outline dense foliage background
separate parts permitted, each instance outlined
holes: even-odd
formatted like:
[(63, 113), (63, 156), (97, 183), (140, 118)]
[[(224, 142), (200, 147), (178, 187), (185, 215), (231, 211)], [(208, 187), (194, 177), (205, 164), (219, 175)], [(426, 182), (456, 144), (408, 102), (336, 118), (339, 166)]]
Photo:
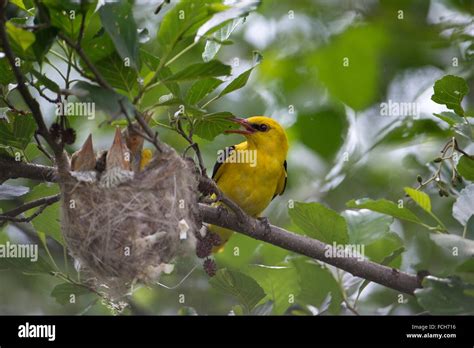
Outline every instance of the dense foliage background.
[[(474, 154), (472, 122), (474, 115), (474, 2), (461, 0), (372, 0), (360, 1), (290, 0), (235, 1), (225, 5), (213, 0), (164, 3), (156, 15), (157, 1), (125, 1), (105, 4), (97, 10), (97, 2), (14, 0), (6, 8), (8, 36), (49, 124), (55, 121), (55, 102), (59, 89), (71, 90), (71, 97), (94, 102), (98, 110), (97, 118), (67, 117), (77, 134), (77, 141), (67, 149), (72, 152), (80, 147), (89, 133), (93, 133), (96, 148), (106, 149), (111, 141), (115, 125), (126, 125), (117, 100), (122, 99), (142, 110), (155, 111), (150, 125), (159, 132), (161, 138), (182, 153), (189, 143), (173, 129), (173, 117), (183, 104), (189, 119), (182, 121), (192, 128), (208, 169), (212, 168), (218, 150), (243, 140), (240, 136), (221, 135), (230, 113), (238, 116), (267, 115), (277, 119), (286, 129), (291, 143), (288, 159), (288, 185), (284, 195), (274, 200), (266, 212), (273, 224), (329, 243), (333, 241), (364, 245), (367, 258), (411, 273), (428, 272), (434, 276), (424, 281), (424, 289), (411, 296), (371, 283), (268, 244), (236, 234), (216, 260), (220, 270), (212, 281), (200, 266), (187, 276), (198, 260), (192, 257), (178, 262), (174, 272), (160, 280), (172, 290), (161, 285), (137, 288), (125, 313), (182, 314), (271, 314), (417, 314), (421, 313), (466, 314), (474, 313), (474, 162), (466, 154)], [(29, 224), (8, 223), (0, 225), (0, 241), (41, 243), (44, 265), (0, 260), (0, 314), (95, 314), (114, 313), (114, 309), (94, 293), (48, 273), (53, 269), (51, 257), (61, 271), (76, 280), (71, 258), (66, 265), (59, 225), (59, 204), (50, 206)], [(0, 52), (0, 117), (7, 117), (11, 123), (0, 120), (0, 156), (11, 157), (19, 153), (22, 161), (52, 165), (36, 146), (33, 121), (17, 111), (26, 110), (5, 55)], [(57, 185), (14, 178), (0, 185), (0, 211), (6, 212), (22, 203), (59, 192)], [(80, 46), (116, 93), (95, 86), (90, 69), (58, 34), (77, 40), (85, 13), (85, 28)], [(404, 114), (394, 107), (414, 106)], [(78, 295), (75, 303), (70, 303), (70, 293)], [(40, 27), (48, 19), (50, 26)]]

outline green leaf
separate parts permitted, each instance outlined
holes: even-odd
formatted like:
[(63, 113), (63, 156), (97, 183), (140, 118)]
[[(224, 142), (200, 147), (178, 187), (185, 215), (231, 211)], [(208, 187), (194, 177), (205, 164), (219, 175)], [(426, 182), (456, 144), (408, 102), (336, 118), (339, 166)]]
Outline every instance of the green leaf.
[(7, 32), (11, 39), (15, 41), (22, 49), (24, 51), (26, 51), (35, 41), (35, 35), (32, 33), (16, 26), (11, 22), (7, 22), (6, 24)]
[(436, 81), (434, 87), (434, 93), (431, 98), (435, 102), (439, 104), (444, 104), (449, 109), (453, 110), (457, 114), (464, 117), (464, 111), (461, 105), (461, 103), (465, 95), (467, 95), (469, 91), (469, 87), (464, 79), (460, 77), (451, 75), (447, 75), (441, 79)]
[[(392, 253), (383, 259), (380, 263), (382, 265), (387, 266), (389, 265), (396, 259), (405, 251), (405, 247), (400, 247), (392, 252)], [(356, 298), (358, 299), (363, 290), (370, 284), (370, 280), (364, 280), (358, 290), (358, 292)]]
[(453, 216), (461, 225), (465, 226), (470, 217), (474, 214), (474, 184), (470, 184), (463, 189), (462, 189), (454, 204), (452, 208)]
[(429, 276), (423, 280), (423, 288), (415, 290), (415, 295), (419, 304), (432, 314), (439, 315), (470, 315), (474, 314), (474, 285), (464, 283), (458, 278), (440, 278)]
[(24, 3), (23, 0), (10, 0), (9, 2), (17, 6), (21, 9), (25, 11), (28, 11), (28, 9), (26, 8)]
[(392, 253), (383, 259), (380, 263), (380, 264), (385, 265), (389, 265), (399, 256), (405, 251), (405, 249), (404, 247), (400, 247), (392, 252)]
[(53, 81), (49, 79), (49, 78), (35, 70), (32, 70), (31, 72), (37, 79), (40, 84), (44, 86), (50, 90), (56, 93), (59, 93), (60, 91), (60, 87)]
[(187, 103), (192, 104), (196, 104), (206, 97), (210, 93), (216, 89), (217, 87), (223, 83), (223, 81), (212, 77), (196, 81), (190, 88), (188, 91), (185, 99)]
[(296, 268), (301, 291), (297, 298), (297, 302), (317, 307), (321, 307), (326, 298), (330, 295), (331, 299), (329, 310), (332, 314), (337, 314), (340, 312), (340, 308), (343, 297), (338, 283), (329, 270), (311, 260), (302, 257), (292, 260), (292, 262)]
[(458, 123), (453, 126), (453, 128), (457, 134), (459, 134), (464, 137), (471, 141), (474, 141), (474, 133), (471, 124), (462, 123)]
[(349, 238), (350, 244), (369, 244), (387, 235), (390, 231), (390, 226), (393, 222), (393, 218), (389, 216), (368, 210), (361, 210), (357, 211), (347, 210), (341, 214), (346, 220), (348, 228)]
[(458, 276), (464, 281), (471, 284), (474, 284), (474, 258), (471, 258), (456, 268), (454, 275)]
[[(31, 223), (39, 235), (43, 234), (52, 238), (64, 246), (64, 240), (61, 232), (60, 219), (60, 204), (56, 203), (49, 206), (38, 216), (31, 221)], [(56, 195), (60, 192), (58, 184), (50, 184), (42, 183), (35, 186), (28, 194), (25, 198), (25, 202), (30, 202), (44, 197)], [(25, 214), (26, 218), (32, 216), (38, 208), (29, 210)]]
[(96, 67), (102, 75), (112, 87), (123, 90), (130, 96), (136, 89), (138, 85), (137, 81), (138, 77), (136, 70), (126, 66), (123, 60), (115, 53), (114, 53), (95, 63)]
[(233, 315), (240, 316), (241, 316), (245, 314), (245, 312), (244, 308), (240, 305), (236, 305), (232, 307), (232, 311)]
[(429, 196), (425, 193), (421, 191), (414, 189), (410, 187), (405, 187), (404, 190), (413, 200), (414, 201), (423, 209), (429, 213), (431, 213), (431, 201)]
[(422, 224), (422, 221), (411, 211), (407, 208), (403, 207), (399, 207), (396, 203), (383, 199), (377, 200), (375, 201), (367, 198), (363, 198), (365, 199), (352, 200), (346, 203), (347, 208), (367, 209), (384, 214), (392, 216), (399, 219), (408, 221), (413, 222), (418, 224)]
[(239, 18), (233, 20), (226, 25), (215, 32), (212, 36), (213, 40), (207, 40), (206, 43), (205, 48), (202, 54), (202, 57), (205, 62), (212, 60), (216, 55), (221, 47), (221, 42), (228, 40), (233, 31), (237, 28), (236, 27), (244, 22), (244, 18)]
[(12, 69), (6, 57), (0, 55), (0, 84), (5, 85), (6, 85), (14, 81), (15, 81), (15, 77), (13, 73)]
[(223, 89), (219, 95), (219, 98), (225, 95), (241, 88), (245, 86), (247, 82), (254, 67), (252, 67), (241, 74), (237, 77), (229, 84)]
[(273, 311), (273, 303), (272, 301), (268, 301), (255, 307), (251, 313), (253, 315), (259, 315), (263, 316), (267, 315), (271, 315)]
[(248, 313), (265, 297), (265, 293), (256, 281), (250, 277), (240, 272), (226, 269), (219, 269), (215, 276), (211, 278), (210, 283), (216, 289), (229, 293), (238, 299), (239, 303), (243, 305)]
[(349, 237), (348, 237), (346, 220), (336, 212), (319, 203), (309, 203), (295, 202), (294, 207), (289, 209), (289, 214), (293, 222), (302, 229), (304, 233), (312, 238), (314, 238), (326, 243), (331, 244), (335, 242), (339, 244), (347, 244)]
[[(64, 245), (64, 240), (61, 232), (60, 219), (60, 203), (56, 203), (49, 206), (40, 214), (31, 221), (32, 224), (36, 231), (43, 233), (48, 236), (52, 238), (62, 245)], [(33, 209), (24, 214), (28, 217), (33, 215), (36, 210), (37, 209)]]
[[(105, 31), (102, 26), (102, 29), (97, 32), (89, 37), (84, 37), (82, 44), (83, 50), (88, 53), (88, 58), (94, 63), (102, 60), (112, 55), (118, 55), (115, 49), (114, 43), (110, 37)], [(81, 61), (82, 68), (87, 68), (87, 65)], [(120, 59), (123, 65), (123, 61), (120, 57)]]
[(29, 188), (24, 186), (12, 185), (4, 184), (0, 184), (0, 200), (5, 200), (14, 199), (18, 197), (20, 197), (28, 193), (29, 192)]
[[(4, 58), (0, 58), (0, 84), (5, 86), (9, 84), (10, 83), (16, 83), (16, 79), (12, 69), (6, 57), (2, 57)], [(31, 68), (31, 63), (29, 62), (23, 62), (23, 64), (21, 64), (20, 70), (25, 74), (29, 72)]]
[(9, 114), (8, 117), (11, 122), (0, 122), (0, 144), (6, 146), (10, 146), (22, 150), (24, 150), (31, 140), (36, 129), (36, 123), (31, 115), (13, 115)]
[[(377, 240), (365, 246), (365, 256), (377, 263), (381, 263), (385, 261), (388, 256), (393, 254), (397, 250), (403, 248), (403, 242), (397, 234), (393, 232), (389, 232), (383, 236), (383, 238)], [(397, 262), (399, 263), (393, 265), (393, 267), (399, 267), (401, 262)], [(402, 261), (399, 258), (398, 261)]]
[[(237, 17), (247, 16), (250, 12), (255, 11), (260, 4), (262, 0), (250, 0), (236, 4), (239, 6), (230, 6), (218, 4), (218, 6), (213, 5), (213, 9), (217, 9), (219, 12), (215, 14), (212, 18), (201, 26), (197, 32), (195, 41), (199, 38), (208, 34), (232, 20), (235, 21)], [(224, 38), (220, 39), (220, 41), (228, 40), (230, 33)], [(215, 38), (219, 39), (219, 35)], [(234, 30), (232, 28), (231, 32)]]
[(229, 120), (235, 116), (229, 112), (218, 112), (200, 116), (196, 121), (194, 125), (194, 133), (200, 137), (207, 140), (211, 141), (218, 135), (224, 132), (224, 130), (233, 129), (237, 128), (236, 124)]
[(173, 81), (181, 81), (192, 80), (202, 78), (221, 76), (225, 76), (230, 75), (231, 71), (231, 67), (220, 62), (221, 61), (214, 60), (206, 63), (199, 63), (191, 65), (176, 73), (170, 76), (165, 79), (166, 82)]
[(472, 240), (474, 240), (474, 215), (472, 215), (468, 220), (465, 227), (465, 231), (463, 235), (466, 238)]
[(74, 304), (78, 297), (83, 295), (90, 294), (91, 291), (84, 287), (77, 285), (69, 283), (63, 283), (56, 286), (51, 292), (51, 296), (54, 297), (59, 304), (64, 305), (71, 304), (71, 297), (74, 296)]
[(291, 299), (296, 299), (300, 291), (297, 276), (296, 269), (285, 264), (281, 265), (275, 266), (251, 265), (246, 268), (245, 273), (252, 277), (263, 289), (268, 298), (273, 302), (273, 308), (274, 314), (283, 314), (291, 304)]
[(409, 122), (405, 122), (401, 124), (401, 126), (395, 128), (386, 134), (383, 138), (383, 143), (392, 145), (395, 144), (406, 144), (409, 140), (418, 141), (422, 138), (431, 137), (438, 137), (443, 139), (451, 134), (449, 129), (442, 129), (435, 120), (423, 119), (419, 119)]
[(411, 267), (418, 271), (423, 270), (427, 271), (436, 276), (444, 277), (452, 275), (458, 267), (468, 260), (474, 257), (474, 241), (452, 234), (436, 234), (423, 231), (416, 231), (411, 238), (408, 239), (405, 244), (407, 250), (405, 254), (404, 260)]
[(42, 274), (49, 274), (53, 269), (52, 265), (47, 261), (43, 255), (38, 254), (38, 259), (34, 262), (29, 258), (0, 258), (0, 270), (13, 270), (23, 272), (21, 273), (29, 275)]
[(474, 181), (474, 160), (464, 155), (462, 155), (457, 165), (457, 170), (461, 176), (465, 179), (470, 181)]
[(194, 307), (190, 307), (184, 306), (186, 307), (181, 307), (178, 311), (177, 315), (182, 316), (197, 316), (198, 314)]
[(327, 160), (332, 159), (337, 153), (344, 142), (344, 138), (348, 127), (348, 121), (343, 107), (327, 107), (313, 113), (302, 113), (298, 115), (297, 121), (292, 128), (298, 133), (301, 140), (305, 145)]
[(457, 266), (474, 257), (474, 241), (452, 234), (431, 234), (430, 239), (439, 247), (440, 247), (443, 253), (450, 261), (446, 263), (446, 269), (449, 268), (451, 263)]
[(170, 54), (176, 46), (178, 42), (187, 37), (195, 34), (199, 25), (203, 23), (211, 17), (213, 12), (209, 5), (216, 1), (214, 0), (202, 0), (199, 4), (193, 1), (180, 1), (174, 8), (167, 12), (162, 21), (158, 32), (157, 37), (160, 48), (160, 56), (164, 58), (167, 62)]
[(96, 109), (102, 110), (104, 112), (113, 120), (125, 116), (121, 107), (121, 103), (127, 111), (129, 115), (133, 115), (134, 108), (129, 99), (122, 95), (117, 93), (83, 81), (80, 81), (75, 84), (72, 89), (77, 98), (82, 102), (94, 103)]
[(45, 183), (41, 183), (33, 187), (26, 197), (25, 198), (25, 202), (27, 202), (39, 199), (47, 196), (51, 196), (59, 193), (60, 192), (58, 184)]
[(432, 114), (436, 117), (444, 121), (450, 125), (450, 126), (454, 126), (456, 124), (463, 123), (464, 121), (464, 119), (456, 114), (452, 112), (443, 112), (438, 114), (436, 113)]
[(131, 66), (135, 69), (139, 69), (138, 40), (138, 36), (137, 27), (133, 16), (132, 5), (127, 1), (121, 1), (117, 2), (108, 2), (99, 9), (99, 14), (103, 25), (106, 31), (109, 35), (114, 43), (117, 51), (121, 58), (129, 61)]
[(54, 42), (59, 31), (56, 27), (50, 27), (37, 30), (35, 33), (36, 38), (34, 44), (33, 42), (32, 48), (37, 60), (41, 62), (46, 54), (48, 53)]
[[(150, 72), (154, 72), (151, 75), (158, 69), (160, 62), (159, 58), (148, 52), (144, 50), (140, 50), (143, 62)], [(165, 82), (163, 83), (174, 96), (179, 98), (181, 95), (180, 87), (178, 83), (174, 82)], [(167, 67), (162, 66), (158, 74), (158, 80), (163, 81), (173, 74), (172, 73), (171, 70)]]
[[(226, 246), (222, 252), (215, 254), (215, 258), (218, 265), (222, 265), (226, 267), (233, 267), (239, 269), (251, 263), (255, 260), (255, 252), (261, 243), (256, 240), (244, 235), (236, 233), (230, 239), (226, 244)], [(239, 250), (238, 254), (234, 253), (234, 250)], [(237, 247), (239, 249), (234, 249)]]
[(381, 75), (381, 56), (387, 40), (386, 34), (382, 28), (369, 25), (351, 27), (338, 36), (334, 36), (327, 46), (318, 48), (315, 54), (307, 57), (307, 64), (316, 66), (319, 80), (326, 86), (331, 94), (355, 110), (362, 110), (373, 104), (379, 96)]
[[(42, 0), (41, 3), (44, 3), (50, 9), (54, 9), (64, 11), (72, 10), (75, 11), (79, 11), (81, 8), (81, 1), (75, 0)], [(83, 2), (88, 3), (92, 1), (88, 0)]]

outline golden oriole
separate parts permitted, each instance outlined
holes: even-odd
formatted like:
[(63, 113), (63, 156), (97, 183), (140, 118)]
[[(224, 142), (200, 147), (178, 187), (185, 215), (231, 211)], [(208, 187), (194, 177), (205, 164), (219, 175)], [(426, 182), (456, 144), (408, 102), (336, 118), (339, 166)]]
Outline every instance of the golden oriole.
[[(284, 128), (276, 121), (266, 116), (256, 116), (246, 119), (236, 118), (234, 121), (240, 124), (245, 129), (233, 130), (227, 130), (226, 133), (235, 133), (244, 135), (248, 141), (224, 149), (224, 155), (220, 154), (214, 168), (212, 177), (222, 192), (237, 204), (248, 214), (254, 217), (258, 217), (270, 203), (276, 195), (280, 195), (284, 192), (287, 180), (287, 165), (286, 158), (288, 150), (288, 141)], [(232, 235), (233, 231), (216, 226), (209, 226), (210, 231), (219, 235), (221, 239), (221, 244), (213, 249), (214, 252), (222, 251), (224, 245)]]

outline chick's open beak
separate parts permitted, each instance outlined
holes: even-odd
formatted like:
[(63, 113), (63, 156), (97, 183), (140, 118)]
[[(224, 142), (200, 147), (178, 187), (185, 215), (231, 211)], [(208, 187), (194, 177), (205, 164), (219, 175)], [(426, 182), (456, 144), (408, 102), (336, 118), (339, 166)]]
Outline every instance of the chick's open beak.
[(227, 130), (223, 131), (227, 134), (232, 133), (247, 135), (255, 133), (256, 131), (246, 119), (236, 117), (230, 120), (233, 122), (239, 124), (245, 128), (246, 129), (241, 129), (233, 130), (235, 129), (229, 130)]

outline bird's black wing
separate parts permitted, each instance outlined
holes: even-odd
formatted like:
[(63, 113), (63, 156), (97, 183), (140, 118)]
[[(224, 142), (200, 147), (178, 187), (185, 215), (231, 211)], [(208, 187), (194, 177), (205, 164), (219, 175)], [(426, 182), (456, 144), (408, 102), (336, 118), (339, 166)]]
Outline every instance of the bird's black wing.
[(287, 162), (285, 159), (283, 166), (285, 171), (285, 175), (284, 184), (282, 189), (281, 192), (276, 192), (272, 198), (272, 200), (278, 195), (282, 195), (284, 192), (286, 188), (287, 184)]
[(224, 149), (224, 154), (223, 158), (217, 160), (214, 166), (212, 175), (212, 179), (216, 180), (215, 178), (217, 173), (219, 169), (225, 161), (231, 154), (235, 149), (235, 146), (229, 146)]

